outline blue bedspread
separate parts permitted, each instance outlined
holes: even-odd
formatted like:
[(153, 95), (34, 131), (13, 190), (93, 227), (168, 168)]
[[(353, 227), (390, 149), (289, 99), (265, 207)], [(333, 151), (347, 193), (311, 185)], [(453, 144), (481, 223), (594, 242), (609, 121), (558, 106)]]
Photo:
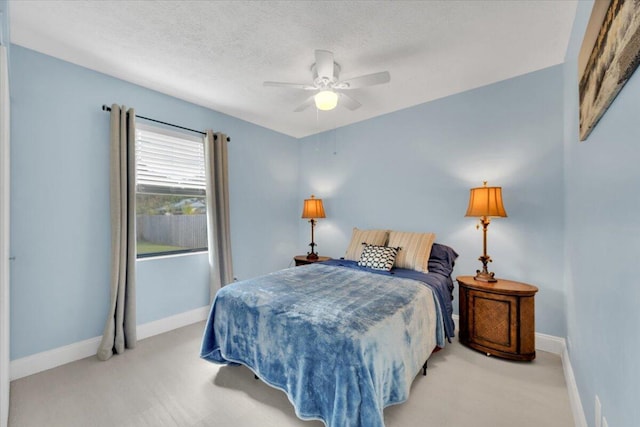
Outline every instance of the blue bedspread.
[(382, 275), (407, 278), (420, 281), (430, 288), (431, 288), (443, 309), (443, 319), (446, 336), (449, 340), (455, 336), (455, 325), (453, 319), (453, 314), (452, 293), (454, 289), (454, 285), (451, 276), (437, 271), (432, 271), (431, 266), (428, 273), (423, 273), (418, 271), (400, 268), (394, 268), (390, 271), (379, 270), (375, 270), (365, 267), (360, 267), (356, 261), (352, 261), (340, 259), (331, 259), (322, 263), (328, 265), (341, 266)]
[(358, 270), (318, 263), (284, 270), (264, 276), (226, 286), (218, 292), (211, 308), (202, 343), (201, 358), (217, 363), (246, 365), (264, 381), (286, 393), (301, 419), (320, 419), (329, 427), (384, 427), (383, 411), (384, 407), (405, 401), (408, 397), (411, 383), (435, 346), (444, 346), (445, 342), (442, 314), (438, 300), (430, 288), (415, 280), (375, 274)]

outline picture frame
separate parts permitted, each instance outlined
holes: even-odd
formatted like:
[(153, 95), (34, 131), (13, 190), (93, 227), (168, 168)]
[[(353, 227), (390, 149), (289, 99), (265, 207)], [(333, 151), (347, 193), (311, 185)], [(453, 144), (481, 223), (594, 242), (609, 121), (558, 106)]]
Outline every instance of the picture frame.
[(586, 140), (613, 101), (637, 68), (640, 62), (640, 0), (611, 0), (579, 84), (579, 133), (581, 142)]

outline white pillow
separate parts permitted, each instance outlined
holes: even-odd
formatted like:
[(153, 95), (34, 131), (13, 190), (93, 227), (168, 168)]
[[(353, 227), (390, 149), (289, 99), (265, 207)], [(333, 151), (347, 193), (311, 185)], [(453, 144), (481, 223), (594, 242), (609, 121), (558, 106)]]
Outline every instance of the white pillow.
[(354, 226), (353, 230), (351, 240), (347, 249), (344, 257), (346, 260), (359, 261), (363, 250), (363, 243), (378, 246), (384, 246), (386, 245), (389, 234), (388, 230), (361, 230)]
[(387, 246), (401, 248), (396, 258), (395, 267), (400, 268), (404, 268), (424, 272), (428, 272), (428, 262), (431, 250), (436, 237), (434, 233), (401, 232), (392, 230), (389, 234), (389, 240)]

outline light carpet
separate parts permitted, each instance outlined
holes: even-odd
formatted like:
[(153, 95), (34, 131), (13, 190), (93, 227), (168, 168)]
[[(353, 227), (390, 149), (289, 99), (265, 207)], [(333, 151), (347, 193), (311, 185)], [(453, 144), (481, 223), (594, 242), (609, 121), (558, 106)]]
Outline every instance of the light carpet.
[[(188, 427), (322, 427), (321, 421), (299, 421), (285, 394), (254, 378), (253, 374), (248, 368), (219, 366), (202, 360), (198, 357), (204, 322), (189, 326), (140, 341), (136, 349), (100, 362), (94, 356), (11, 382), (10, 427), (48, 426), (53, 427), (171, 426)], [(493, 427), (567, 427), (574, 426), (560, 356), (538, 351), (534, 362), (513, 362), (491, 357), (464, 347), (457, 340), (429, 358), (428, 376), (418, 375), (413, 383), (408, 402), (384, 409), (386, 427), (407, 427), (411, 426), (450, 427), (482, 426)]]

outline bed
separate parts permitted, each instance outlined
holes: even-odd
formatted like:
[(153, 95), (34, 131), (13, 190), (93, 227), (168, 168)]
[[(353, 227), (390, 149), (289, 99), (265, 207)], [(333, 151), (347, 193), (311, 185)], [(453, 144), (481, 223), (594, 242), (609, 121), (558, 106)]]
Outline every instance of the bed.
[(226, 286), (216, 294), (205, 329), (200, 357), (215, 363), (247, 366), (264, 382), (286, 393), (300, 419), (319, 419), (329, 427), (384, 427), (383, 409), (390, 405), (401, 403), (408, 399), (411, 384), (434, 349), (444, 347), (446, 341), (453, 336), (451, 271), (457, 254), (447, 246), (434, 244), (429, 262), (429, 273), (402, 268), (380, 271), (360, 266), (356, 260), (335, 260), (282, 270), (267, 275)]

